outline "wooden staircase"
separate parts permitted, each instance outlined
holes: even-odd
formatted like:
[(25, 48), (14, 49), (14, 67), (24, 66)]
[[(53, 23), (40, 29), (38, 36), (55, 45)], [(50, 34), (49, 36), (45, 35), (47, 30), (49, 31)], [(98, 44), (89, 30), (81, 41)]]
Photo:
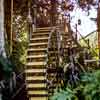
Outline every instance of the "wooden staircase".
[(29, 100), (48, 100), (48, 92), (47, 88), (46, 75), (46, 62), (47, 54), (46, 56), (47, 48), (49, 34), (51, 30), (50, 26), (49, 28), (37, 28), (36, 33), (35, 31), (32, 35), (32, 38), (30, 39), (29, 48), (28, 46), (28, 51), (27, 62), (25, 70), (26, 76), (26, 80), (27, 86), (26, 84), (27, 89), (27, 93), (29, 98)]
[[(48, 27), (44, 28), (38, 28), (37, 27), (36, 32), (33, 33), (31, 38), (30, 41), (27, 54), (28, 54), (27, 57), (27, 62), (25, 70), (26, 80), (27, 85), (26, 85), (28, 97), (29, 97), (29, 100), (48, 100), (48, 97), (50, 93), (49, 92), (51, 91), (48, 91), (47, 86), (46, 68), (47, 60), (46, 62), (47, 57), (47, 53), (48, 41), (49, 35), (51, 31), (52, 27)], [(64, 50), (64, 54), (66, 54), (67, 48), (68, 48), (73, 44), (73, 40), (72, 39), (68, 34), (63, 34), (62, 32), (62, 46)], [(57, 60), (56, 55), (58, 55), (56, 51), (57, 48), (52, 49), (51, 47), (51, 50), (48, 55), (49, 55), (50, 60), (52, 60), (49, 62), (55, 63), (56, 61)], [(55, 39), (55, 43), (56, 43), (56, 42), (55, 38), (51, 40), (53, 44)], [(50, 73), (48, 73), (52, 75), (56, 72)], [(72, 46), (77, 46), (75, 45), (74, 45)], [(56, 86), (52, 87), (55, 88), (55, 87)], [(55, 37), (55, 34), (54, 36)], [(55, 45), (57, 44), (54, 44)], [(66, 58), (66, 55), (65, 56)]]

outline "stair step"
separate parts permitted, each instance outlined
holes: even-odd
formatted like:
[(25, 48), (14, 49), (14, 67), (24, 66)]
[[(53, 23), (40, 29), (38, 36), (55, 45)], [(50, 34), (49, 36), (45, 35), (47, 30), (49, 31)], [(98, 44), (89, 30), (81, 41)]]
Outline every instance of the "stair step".
[(44, 65), (30, 65), (32, 66), (29, 65), (28, 67), (28, 65), (24, 68), (29, 69), (38, 69), (36, 68), (41, 69), (43, 69), (47, 67)]
[(46, 69), (28, 69), (24, 71), (27, 73), (33, 73), (42, 72), (46, 72)]
[(52, 31), (50, 30), (46, 29), (48, 30), (44, 29), (46, 30), (37, 30), (34, 32), (33, 33), (33, 34), (40, 33), (40, 32), (43, 33), (45, 32), (50, 33)]
[(30, 98), (33, 97), (46, 97), (47, 99), (48, 95), (48, 91), (46, 94), (28, 94)]
[(47, 44), (49, 43), (45, 42), (47, 43), (41, 43), (43, 42), (39, 43), (31, 43), (29, 44), (29, 48), (47, 48)]
[(47, 91), (48, 90), (47, 87), (39, 87), (41, 88), (37, 87), (31, 88), (32, 87), (26, 89), (30, 90), (28, 91), (37, 90), (35, 91), (40, 90), (41, 91), (42, 90), (46, 90)]
[(28, 91), (28, 94), (32, 95), (33, 94), (34, 95), (35, 94), (39, 95), (38, 94), (40, 95), (45, 94), (43, 95), (47, 94), (47, 91), (43, 90), (39, 91), (40, 90), (35, 91), (37, 90), (30, 90), (32, 91)]
[[(45, 39), (40, 39), (34, 40), (32, 39), (31, 38), (30, 43), (42, 43), (40, 42), (44, 43), (48, 43), (48, 38), (43, 38)], [(41, 37), (41, 36), (40, 35), (40, 37)]]
[(44, 76), (28, 76), (27, 75), (26, 80), (46, 80), (46, 77)]
[(42, 43), (30, 43), (29, 46), (38, 46), (43, 45), (47, 45), (49, 43), (44, 43), (40, 42)]
[(43, 36), (41, 35), (45, 36), (43, 35), (48, 35), (48, 37), (50, 32), (45, 32), (41, 31), (43, 32), (33, 32), (32, 36), (36, 36), (40, 35)]
[(26, 57), (28, 58), (26, 59), (31, 58), (43, 58), (48, 56), (46, 55), (31, 55)]
[[(57, 86), (56, 85), (55, 83), (54, 85), (47, 88), (47, 85), (43, 83), (39, 84), (41, 83), (31, 84), (33, 83), (27, 85), (27, 89), (32, 90), (46, 90), (51, 89), (49, 90), (53, 89)], [(50, 91), (50, 92), (51, 92), (52, 91)]]
[(28, 100), (48, 100), (48, 98), (46, 97), (32, 97)]
[(46, 87), (28, 87), (26, 88), (30, 91), (35, 90), (41, 90), (39, 91), (43, 90), (46, 90), (47, 92), (48, 88)]
[(25, 65), (28, 66), (30, 66), (35, 65), (37, 66), (40, 65), (38, 66), (42, 65), (46, 65), (46, 62), (29, 62)]
[(42, 83), (41, 84), (39, 83), (29, 83), (31, 84), (27, 84), (27, 88), (44, 88), (45, 87), (46, 89), (46, 84)]
[(50, 30), (54, 27), (57, 27), (55, 26), (51, 27), (47, 27), (37, 28), (37, 30), (43, 30), (47, 29)]
[(47, 51), (47, 50), (43, 51), (29, 51), (27, 52), (29, 56), (30, 55), (45, 55)]
[(56, 29), (60, 28), (58, 26), (53, 26), (55, 27), (48, 27), (38, 28), (37, 27), (36, 32), (45, 31), (51, 31), (56, 27)]
[(47, 56), (45, 55), (29, 55), (31, 56), (27, 56), (26, 60), (27, 58), (27, 62), (44, 62), (44, 59), (45, 61)]
[[(45, 27), (43, 28), (37, 28), (35, 32), (33, 33), (42, 32), (49, 32), (50, 33), (52, 31), (54, 27)], [(59, 29), (59, 27), (56, 27), (56, 29)]]
[(29, 80), (25, 81), (29, 84), (32, 83), (38, 84), (36, 83), (44, 84), (42, 83), (46, 84), (48, 82), (45, 80)]
[(40, 32), (32, 34), (32, 38), (45, 37), (47, 37), (48, 39), (49, 35), (50, 32), (41, 32), (39, 33)]
[(35, 32), (43, 32), (41, 31), (46, 32), (50, 32), (52, 29), (52, 27), (48, 28), (37, 28)]
[(28, 52), (34, 51), (32, 52), (37, 51), (46, 51), (48, 49), (44, 48), (35, 48), (37, 49), (33, 48), (35, 49), (32, 48), (27, 50), (29, 51)]
[(53, 55), (54, 56), (47, 55), (49, 56), (45, 55), (40, 56), (42, 55), (37, 56), (39, 55), (35, 56), (28, 56), (27, 58), (27, 62), (41, 62), (46, 61), (47, 57), (51, 60), (49, 61), (55, 61), (57, 58)]
[(29, 58), (28, 57), (27, 62), (41, 62), (47, 59), (43, 57), (40, 58)]
[(25, 73), (27, 77), (28, 76), (45, 76), (47, 74), (44, 72), (40, 72), (38, 73)]
[(48, 38), (46, 37), (40, 37), (36, 38), (31, 38), (30, 40), (34, 41), (39, 40), (46, 40), (44, 39), (48, 40)]

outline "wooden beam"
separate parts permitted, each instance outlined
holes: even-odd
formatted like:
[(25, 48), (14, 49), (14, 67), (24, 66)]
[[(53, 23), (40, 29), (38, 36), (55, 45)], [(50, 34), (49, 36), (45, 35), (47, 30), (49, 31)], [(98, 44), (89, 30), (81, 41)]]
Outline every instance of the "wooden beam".
[(100, 60), (99, 58), (99, 60), (91, 59), (85, 59), (84, 62), (87, 63), (95, 62), (99, 62)]

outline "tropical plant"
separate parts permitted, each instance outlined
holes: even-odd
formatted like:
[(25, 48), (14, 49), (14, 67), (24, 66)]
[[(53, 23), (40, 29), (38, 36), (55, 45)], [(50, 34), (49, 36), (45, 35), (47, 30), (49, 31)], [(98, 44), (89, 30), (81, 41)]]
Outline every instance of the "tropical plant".
[(89, 72), (90, 73), (85, 73), (85, 74), (81, 76), (81, 84), (83, 87), (82, 93), (83, 93), (85, 100), (99, 100), (100, 96), (100, 70), (98, 70), (96, 71), (91, 73)]
[(80, 80), (77, 86), (73, 87), (69, 87), (68, 84), (66, 84), (66, 88), (60, 88), (58, 92), (57, 89), (55, 91), (53, 96), (49, 98), (51, 99), (49, 100), (100, 100), (100, 70), (96, 70), (92, 72), (89, 72), (81, 73), (80, 78)]
[(51, 97), (50, 100), (78, 100), (77, 96), (75, 95), (75, 91), (72, 90), (68, 87), (64, 88), (66, 89), (60, 89), (59, 92), (56, 88), (54, 95), (54, 96)]

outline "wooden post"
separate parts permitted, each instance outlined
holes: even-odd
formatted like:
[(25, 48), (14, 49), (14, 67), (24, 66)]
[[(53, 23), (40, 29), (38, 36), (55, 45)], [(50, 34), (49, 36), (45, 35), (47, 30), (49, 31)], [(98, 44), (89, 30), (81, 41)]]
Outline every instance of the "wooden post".
[(36, 25), (37, 27), (36, 22), (37, 8), (37, 5), (34, 4), (34, 26), (33, 31), (37, 30), (36, 29)]
[(56, 0), (51, 0), (51, 26), (55, 26), (56, 24)]
[(32, 22), (31, 9), (31, 0), (29, 0), (28, 3), (28, 35), (29, 39), (28, 37), (29, 41), (32, 36), (33, 29), (32, 26)]
[(12, 54), (13, 46), (13, 0), (11, 0), (11, 28), (10, 41), (10, 56)]

